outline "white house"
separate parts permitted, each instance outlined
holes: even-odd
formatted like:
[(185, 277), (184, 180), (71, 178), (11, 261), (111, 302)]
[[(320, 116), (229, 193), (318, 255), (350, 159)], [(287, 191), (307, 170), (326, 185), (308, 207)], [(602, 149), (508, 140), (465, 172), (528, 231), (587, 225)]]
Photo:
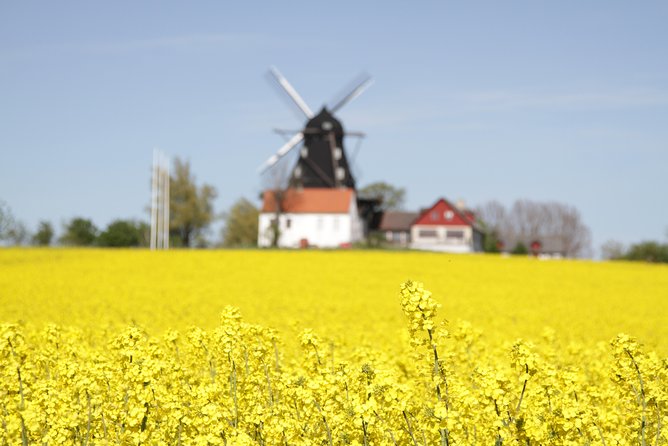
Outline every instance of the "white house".
[(442, 198), (429, 208), (421, 212), (411, 225), (411, 242), (410, 247), (414, 249), (457, 253), (478, 252), (483, 250), (483, 233), (477, 225), (473, 213), (454, 205)]
[(358, 212), (356, 195), (353, 188), (300, 188), (287, 190), (282, 201), (282, 211), (278, 213), (274, 191), (265, 191), (263, 195), (263, 204), (259, 218), (258, 233), (258, 246), (269, 247), (272, 241), (272, 225), (278, 217), (279, 236), (278, 247), (295, 248), (313, 246), (323, 248), (347, 247), (363, 238), (362, 223)]

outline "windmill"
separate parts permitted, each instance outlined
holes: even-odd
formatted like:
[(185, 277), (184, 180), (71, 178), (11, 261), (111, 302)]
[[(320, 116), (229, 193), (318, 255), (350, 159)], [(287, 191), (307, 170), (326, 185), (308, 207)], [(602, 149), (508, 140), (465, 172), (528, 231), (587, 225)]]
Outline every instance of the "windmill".
[(365, 136), (360, 132), (345, 132), (341, 123), (334, 115), (344, 106), (358, 96), (371, 85), (372, 79), (366, 75), (357, 80), (348, 91), (330, 106), (324, 106), (316, 115), (287, 80), (275, 67), (271, 67), (270, 72), (273, 77), (298, 108), (306, 116), (307, 121), (303, 129), (294, 132), (280, 130), (279, 133), (293, 134), (284, 145), (261, 166), (259, 170), (262, 174), (274, 166), (293, 149), (300, 147), (298, 160), (290, 176), (290, 185), (305, 188), (355, 188), (355, 183), (343, 145), (344, 136)]

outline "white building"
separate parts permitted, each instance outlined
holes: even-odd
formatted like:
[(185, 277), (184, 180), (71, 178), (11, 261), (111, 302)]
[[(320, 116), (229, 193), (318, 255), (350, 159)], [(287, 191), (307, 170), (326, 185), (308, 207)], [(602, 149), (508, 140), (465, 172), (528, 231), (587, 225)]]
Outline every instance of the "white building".
[(479, 252), (483, 250), (483, 233), (476, 223), (474, 214), (470, 211), (453, 205), (445, 199), (441, 198), (429, 208), (423, 210), (411, 226), (411, 242), (410, 246), (412, 249), (458, 253)]
[(272, 225), (278, 217), (279, 236), (278, 247), (295, 248), (312, 246), (322, 248), (348, 247), (363, 238), (362, 224), (358, 211), (355, 191), (351, 188), (304, 188), (300, 189), (288, 189), (282, 202), (282, 211), (278, 213), (274, 191), (265, 191), (263, 195), (263, 204), (259, 218), (258, 233), (258, 246), (263, 247), (271, 247), (273, 234)]

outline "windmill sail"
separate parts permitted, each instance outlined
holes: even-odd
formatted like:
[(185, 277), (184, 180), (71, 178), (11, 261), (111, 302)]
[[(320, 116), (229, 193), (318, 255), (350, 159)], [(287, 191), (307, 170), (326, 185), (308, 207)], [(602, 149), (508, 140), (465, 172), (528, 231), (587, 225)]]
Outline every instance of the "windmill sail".
[(276, 81), (308, 119), (304, 129), (298, 132), (261, 166), (260, 171), (263, 172), (275, 165), (279, 160), (294, 148), (303, 140), (294, 169), (290, 180), (293, 185), (306, 188), (355, 188), (355, 183), (344, 148), (343, 141), (345, 133), (340, 121), (335, 118), (333, 114), (362, 93), (372, 82), (371, 78), (365, 75), (357, 80), (349, 91), (340, 97), (330, 109), (324, 107), (316, 116), (297, 92), (276, 68), (272, 67), (270, 71)]
[(258, 171), (262, 173), (274, 165), (291, 150), (295, 147), (301, 142), (304, 137), (303, 132), (298, 132), (278, 150), (276, 154), (273, 155), (265, 161), (265, 163), (259, 167)]

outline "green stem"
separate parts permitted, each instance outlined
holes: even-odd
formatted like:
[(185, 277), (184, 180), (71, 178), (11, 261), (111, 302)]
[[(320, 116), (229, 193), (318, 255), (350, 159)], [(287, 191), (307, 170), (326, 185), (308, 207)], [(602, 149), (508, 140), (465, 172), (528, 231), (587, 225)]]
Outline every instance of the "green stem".
[[(437, 349), (433, 342), (433, 337), (431, 329), (427, 329), (428, 334), (431, 347), (432, 345), (434, 360), (434, 368), (433, 373), (440, 378), (442, 378), (445, 385), (445, 401), (446, 415), (449, 410), (448, 393), (447, 381), (440, 365)], [(438, 429), (441, 437), (441, 446), (449, 446), (449, 433), (447, 429)], [(436, 384), (436, 392), (439, 403), (444, 400), (441, 393), (440, 384)], [(447, 414), (446, 416), (446, 423), (447, 421)]]
[(262, 364), (264, 369), (265, 376), (267, 383), (268, 391), (270, 399), (270, 405), (273, 410), (274, 404), (274, 397), (269, 373), (267, 364), (263, 361), (262, 360)]
[(274, 355), (276, 371), (279, 373), (281, 372), (279, 357), (279, 352), (276, 344), (276, 340), (272, 340), (273, 347), (274, 351)]
[(644, 388), (644, 383), (640, 372), (639, 367), (633, 356), (629, 350), (625, 348), (625, 351), (630, 358), (636, 370), (639, 379), (640, 387), (640, 393), (642, 406), (641, 427), (641, 445), (646, 446), (646, 435), (645, 431), (646, 425), (646, 402)]
[[(328, 441), (329, 446), (333, 446), (333, 443), (331, 431), (328, 424), (325, 416), (319, 404), (315, 399), (314, 403), (316, 407), (320, 413), (324, 425), (326, 430)], [(366, 436), (365, 438), (365, 445), (366, 443)]]
[(237, 386), (237, 380), (236, 365), (235, 361), (230, 359), (232, 367), (230, 376), (230, 380), (231, 392), (233, 397), (234, 407), (234, 428), (238, 427), (239, 418), (238, 411)]
[(405, 420), (407, 426), (408, 432), (413, 442), (414, 446), (418, 446), (418, 445), (413, 432), (412, 427), (405, 411), (402, 411), (403, 416)]
[[(523, 387), (521, 393), (515, 413), (518, 414), (520, 410), (522, 401), (524, 396), (528, 380), (524, 379)], [(529, 370), (528, 368), (528, 364), (525, 364), (525, 370), (528, 375)]]
[[(179, 419), (179, 424), (177, 432), (177, 446), (181, 446), (182, 444), (181, 440), (182, 430), (182, 419)], [(225, 443), (226, 445), (226, 440)]]
[(601, 438), (601, 439), (603, 446), (607, 446), (607, 445), (604, 438), (603, 433), (601, 429), (598, 425), (599, 424), (594, 423), (594, 427), (595, 425), (596, 427)]
[[(23, 410), (25, 407), (25, 402), (20, 368), (21, 367), (17, 366), (17, 371), (19, 384), (20, 402), (19, 410)], [(22, 414), (20, 415), (21, 421), (21, 430), (22, 446), (28, 446), (28, 441), (27, 434), (24, 421)], [(11, 347), (11, 342), (10, 345)]]
[(662, 419), (660, 409), (658, 402), (655, 401), (655, 403), (657, 411), (657, 428), (655, 446), (659, 445), (661, 426), (662, 428), (661, 423)]
[[(433, 373), (438, 376), (442, 378), (445, 386), (445, 402), (446, 410), (450, 409), (449, 408), (448, 399), (448, 387), (446, 378), (444, 373), (440, 365), (439, 361), (438, 352), (436, 347), (433, 343), (433, 337), (431, 329), (427, 329), (428, 334), (431, 347), (432, 345), (434, 360), (434, 369)], [(437, 396), (439, 401), (443, 401), (441, 393), (440, 385), (436, 384), (436, 390)]]
[(363, 437), (363, 442), (364, 446), (368, 446), (367, 431), (366, 426), (366, 422), (362, 419)]
[(92, 418), (91, 397), (87, 390), (86, 389), (87, 403), (88, 413), (87, 426), (86, 441), (86, 445), (90, 445), (90, 440), (91, 428)]

